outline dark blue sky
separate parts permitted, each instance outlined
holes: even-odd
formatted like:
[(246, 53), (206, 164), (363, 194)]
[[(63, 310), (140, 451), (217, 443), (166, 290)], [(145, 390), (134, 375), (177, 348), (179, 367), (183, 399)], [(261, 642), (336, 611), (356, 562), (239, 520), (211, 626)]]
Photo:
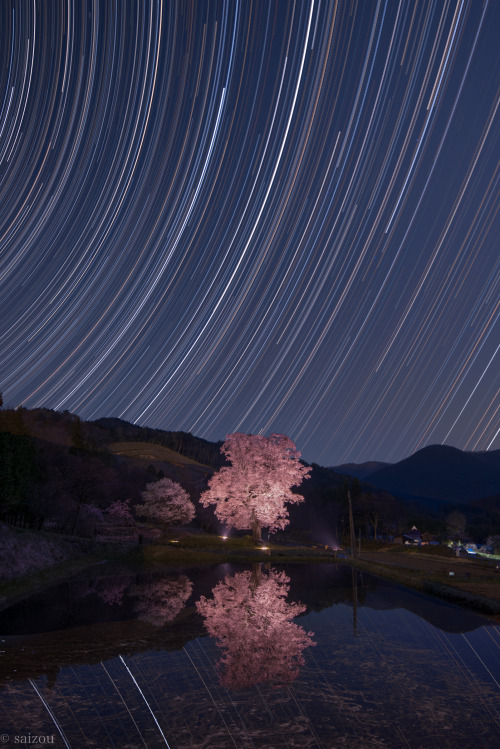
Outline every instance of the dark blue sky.
[(87, 419), (113, 415), (142, 424), (218, 439), (233, 431), (289, 434), (306, 459), (327, 465), (372, 459), (395, 461), (430, 443), (445, 443), (469, 450), (499, 449), (499, 120), (498, 111), (500, 3), (494, 1), (308, 2), (269, 1), (193, 2), (55, 0), (49, 3), (7, 0), (0, 4), (0, 295), (2, 306), (0, 384), (7, 405), (68, 409)]

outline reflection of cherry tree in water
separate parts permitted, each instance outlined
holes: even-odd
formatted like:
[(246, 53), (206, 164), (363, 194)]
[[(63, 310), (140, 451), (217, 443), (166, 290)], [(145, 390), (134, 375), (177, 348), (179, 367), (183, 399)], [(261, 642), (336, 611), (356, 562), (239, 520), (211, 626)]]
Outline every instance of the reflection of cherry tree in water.
[[(97, 595), (102, 602), (109, 606), (121, 606), (127, 590), (134, 580), (134, 576), (131, 575), (107, 576), (85, 579), (78, 579), (69, 581), (70, 590), (69, 595), (71, 602), (80, 602), (90, 596)], [(92, 606), (92, 602), (90, 601), (85, 605)]]
[(109, 578), (100, 581), (96, 592), (104, 603), (111, 606), (118, 606), (122, 604), (125, 592), (130, 585), (130, 578)]
[(315, 644), (311, 638), (314, 633), (306, 633), (304, 629), (290, 621), (307, 609), (303, 604), (287, 603), (285, 599), (289, 589), (289, 578), (282, 572), (272, 570), (266, 575), (260, 573), (260, 564), (253, 572), (247, 571), (228, 576), (214, 587), (212, 600), (202, 596), (196, 607), (203, 617), (209, 634), (217, 640), (217, 645), (226, 651), (219, 663), (221, 682), (224, 686), (234, 688), (248, 687), (259, 683), (286, 684), (292, 682), (298, 675), (299, 667), (305, 662), (301, 651)]
[(136, 585), (130, 590), (130, 594), (137, 596), (135, 610), (138, 619), (156, 626), (162, 626), (176, 617), (184, 607), (192, 591), (193, 585), (187, 576), (181, 575), (175, 578), (165, 578), (140, 585)]

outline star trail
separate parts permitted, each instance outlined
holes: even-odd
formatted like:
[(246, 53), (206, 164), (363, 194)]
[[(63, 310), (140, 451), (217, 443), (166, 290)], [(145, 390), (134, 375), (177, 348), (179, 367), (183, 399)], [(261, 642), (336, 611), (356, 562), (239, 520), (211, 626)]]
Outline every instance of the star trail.
[(0, 5), (0, 385), (6, 405), (69, 410), (88, 420), (107, 415), (166, 430), (184, 430), (214, 441), (234, 432), (290, 435), (306, 459), (327, 465), (374, 459), (396, 461), (429, 444), (445, 443), (467, 450), (500, 449), (499, 378), (499, 54), (500, 4), (492, 0), (229, 0), (202, 2), (195, 0), (4, 0)]

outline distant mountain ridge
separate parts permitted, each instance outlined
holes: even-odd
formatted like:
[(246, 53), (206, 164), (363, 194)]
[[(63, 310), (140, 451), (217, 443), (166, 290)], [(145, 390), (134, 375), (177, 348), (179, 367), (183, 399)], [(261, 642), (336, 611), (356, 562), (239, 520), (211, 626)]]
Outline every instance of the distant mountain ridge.
[(347, 463), (331, 467), (331, 470), (343, 474), (355, 477), (359, 479), (365, 479), (365, 477), (381, 469), (393, 465), (389, 463), (378, 461), (370, 461), (359, 464), (355, 463)]
[(364, 476), (364, 480), (377, 488), (403, 495), (436, 499), (465, 504), (483, 498), (500, 494), (500, 450), (485, 452), (466, 452), (450, 446), (442, 445), (431, 445), (420, 450), (411, 456), (393, 465), (389, 465)]

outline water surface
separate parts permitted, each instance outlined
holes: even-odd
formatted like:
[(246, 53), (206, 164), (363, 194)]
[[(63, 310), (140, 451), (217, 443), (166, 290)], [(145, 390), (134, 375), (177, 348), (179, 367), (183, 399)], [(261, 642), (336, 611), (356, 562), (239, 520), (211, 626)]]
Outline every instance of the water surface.
[(495, 622), (452, 605), (340, 565), (296, 565), (265, 567), (229, 564), (152, 573), (102, 565), (0, 612), (0, 734), (9, 736), (9, 743), (20, 743), (19, 737), (37, 735), (59, 747), (138, 747), (270, 749), (274, 747), (409, 747), (413, 749), (441, 747), (495, 747), (499, 734), (500, 630)]

